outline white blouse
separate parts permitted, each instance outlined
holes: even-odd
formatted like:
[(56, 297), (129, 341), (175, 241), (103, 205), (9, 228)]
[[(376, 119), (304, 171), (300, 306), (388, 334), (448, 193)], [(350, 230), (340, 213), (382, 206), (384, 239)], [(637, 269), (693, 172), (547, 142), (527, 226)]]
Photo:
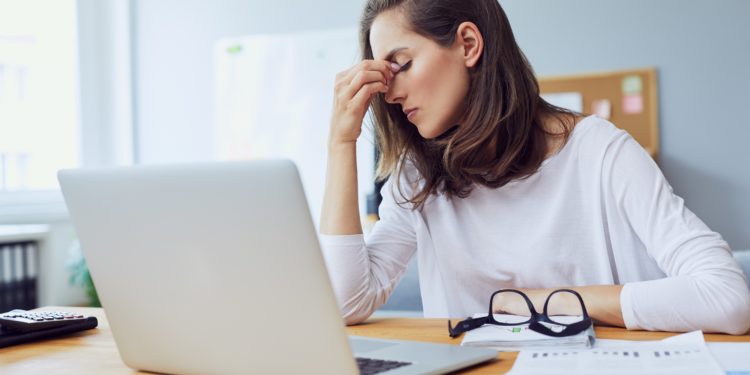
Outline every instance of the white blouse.
[[(732, 256), (730, 248), (718, 233), (712, 231), (685, 206), (683, 199), (676, 195), (653, 160), (628, 133), (594, 115), (579, 121), (565, 146), (556, 154), (545, 160), (538, 171), (526, 179), (514, 181), (496, 190), (477, 186), (467, 198), (448, 199), (443, 195), (431, 196), (419, 211), (396, 203), (405, 201), (390, 180), (383, 186), (379, 220), (366, 240), (363, 235), (321, 235), (323, 251), (343, 316), (348, 324), (363, 321), (386, 300), (403, 275), (411, 258), (416, 254), (425, 317), (463, 318), (486, 310), (490, 293), (501, 288), (555, 288), (569, 286), (624, 284), (621, 296), (622, 312), (627, 329), (722, 332), (743, 335), (750, 327), (750, 295), (744, 274)], [(408, 182), (417, 180), (413, 167), (402, 178), (402, 192), (408, 197), (413, 191)]]

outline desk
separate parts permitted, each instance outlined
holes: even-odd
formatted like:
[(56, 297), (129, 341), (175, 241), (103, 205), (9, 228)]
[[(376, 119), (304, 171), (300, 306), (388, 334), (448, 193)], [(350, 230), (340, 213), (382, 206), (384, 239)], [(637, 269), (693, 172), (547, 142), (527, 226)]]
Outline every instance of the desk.
[[(125, 366), (120, 359), (107, 321), (102, 309), (86, 308), (48, 307), (39, 310), (79, 311), (87, 315), (97, 316), (99, 323), (98, 329), (86, 331), (62, 338), (0, 349), (0, 374), (6, 375), (15, 374), (133, 374), (137, 372)], [(458, 344), (461, 338), (453, 340), (448, 337), (446, 320), (440, 319), (389, 318), (373, 318), (366, 323), (348, 328), (349, 334), (390, 339), (403, 339), (428, 342)], [(644, 340), (660, 339), (674, 335), (675, 333), (630, 331), (618, 328), (595, 327), (597, 338)], [(496, 374), (509, 371), (518, 353), (500, 353), (497, 360), (468, 369), (465, 374)], [(706, 341), (750, 342), (750, 335), (736, 336), (705, 334)]]

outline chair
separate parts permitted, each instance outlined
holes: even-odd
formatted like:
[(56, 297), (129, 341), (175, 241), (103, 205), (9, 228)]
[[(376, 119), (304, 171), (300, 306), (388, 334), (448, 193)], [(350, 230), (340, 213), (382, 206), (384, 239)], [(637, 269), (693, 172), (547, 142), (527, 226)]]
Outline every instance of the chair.
[(378, 311), (401, 312), (417, 312), (421, 313), (422, 309), (422, 303), (420, 291), (416, 257), (414, 257), (410, 263), (404, 276), (390, 296), (386, 304), (384, 304)]

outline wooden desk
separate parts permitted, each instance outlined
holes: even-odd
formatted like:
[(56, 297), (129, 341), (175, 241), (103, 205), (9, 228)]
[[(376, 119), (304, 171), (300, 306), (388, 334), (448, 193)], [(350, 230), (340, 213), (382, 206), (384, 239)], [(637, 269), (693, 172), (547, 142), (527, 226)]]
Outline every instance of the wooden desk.
[[(120, 359), (107, 321), (102, 309), (85, 308), (49, 307), (40, 310), (48, 310), (79, 311), (87, 315), (94, 315), (100, 320), (98, 329), (86, 331), (62, 338), (0, 349), (0, 374), (6, 375), (15, 374), (133, 374), (138, 372), (126, 367)], [(387, 318), (374, 318), (364, 324), (347, 328), (350, 334), (380, 338), (409, 340), (440, 343), (459, 344), (461, 338), (453, 340), (448, 337), (446, 321), (441, 319)], [(596, 327), (597, 337), (612, 339), (653, 340), (676, 335), (673, 333), (633, 331), (607, 327)], [(468, 374), (497, 374), (510, 370), (518, 353), (500, 353), (497, 360), (471, 368), (464, 372)], [(706, 334), (706, 341), (721, 341), (750, 342), (750, 335), (737, 336)]]

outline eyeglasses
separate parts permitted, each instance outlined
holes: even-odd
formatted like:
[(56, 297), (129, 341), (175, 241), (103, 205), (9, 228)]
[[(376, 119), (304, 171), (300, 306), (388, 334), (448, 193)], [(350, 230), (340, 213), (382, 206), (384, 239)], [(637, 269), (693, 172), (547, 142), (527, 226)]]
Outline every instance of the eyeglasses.
[[(556, 337), (562, 337), (575, 335), (588, 329), (592, 323), (584, 304), (583, 300), (578, 292), (568, 289), (559, 289), (551, 292), (545, 301), (543, 313), (538, 313), (527, 295), (519, 290), (511, 289), (502, 289), (493, 293), (490, 299), (489, 312), (486, 317), (468, 318), (459, 322), (454, 328), (448, 320), (449, 337), (455, 338), (463, 333), (480, 327), (486, 324), (491, 324), (501, 326), (515, 326), (529, 324), (528, 329), (546, 335)], [(525, 305), (528, 309), (529, 317), (516, 322), (500, 322), (494, 318), (495, 306), (507, 305), (509, 303), (519, 306)], [(580, 304), (580, 309), (571, 314), (570, 308), (563, 308), (568, 305), (564, 304), (565, 296), (574, 295)], [(577, 317), (572, 320), (571, 316)]]

